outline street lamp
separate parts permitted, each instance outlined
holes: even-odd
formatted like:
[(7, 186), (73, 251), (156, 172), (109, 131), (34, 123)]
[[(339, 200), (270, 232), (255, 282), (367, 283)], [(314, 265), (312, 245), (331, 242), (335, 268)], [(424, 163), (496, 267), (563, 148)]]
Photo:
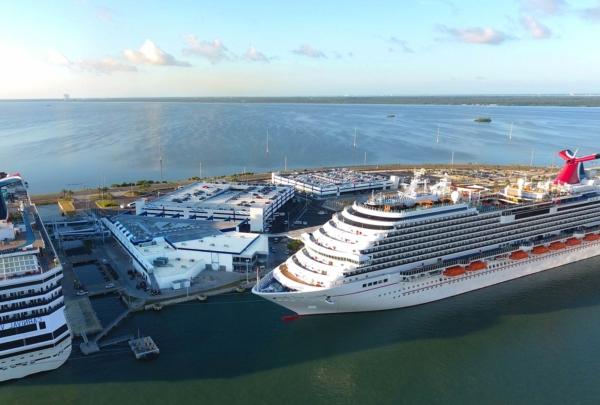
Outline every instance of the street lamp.
[(251, 259), (247, 258), (245, 259), (246, 263), (246, 281), (247, 285), (249, 283), (248, 272), (249, 269), (248, 268), (250, 260)]

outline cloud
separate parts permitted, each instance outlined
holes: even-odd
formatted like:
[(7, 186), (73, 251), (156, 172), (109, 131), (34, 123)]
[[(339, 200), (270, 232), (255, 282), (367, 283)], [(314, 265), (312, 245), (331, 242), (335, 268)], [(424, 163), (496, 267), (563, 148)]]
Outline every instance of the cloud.
[(47, 57), (47, 61), (52, 64), (66, 67), (73, 71), (88, 72), (92, 72), (98, 74), (110, 74), (116, 72), (136, 72), (137, 68), (134, 66), (125, 64), (113, 58), (91, 59), (84, 59), (72, 61), (56, 50), (49, 50)]
[(585, 8), (579, 11), (580, 16), (586, 19), (596, 21), (600, 21), (600, 1), (597, 5), (593, 7)]
[(437, 28), (441, 32), (450, 36), (463, 43), (476, 44), (498, 45), (511, 38), (502, 32), (490, 27), (477, 27), (462, 29), (448, 27), (440, 24)]
[(530, 10), (536, 13), (544, 14), (549, 15), (553, 15), (562, 13), (567, 6), (566, 0), (521, 0), (523, 8)]
[(531, 16), (524, 16), (521, 18), (521, 22), (525, 29), (527, 29), (529, 33), (533, 38), (538, 39), (546, 39), (551, 37), (552, 33), (550, 29)]
[(267, 63), (276, 58), (266, 56), (265, 54), (259, 51), (253, 46), (251, 46), (246, 52), (244, 55), (244, 59), (254, 62), (260, 62)]
[(100, 6), (96, 8), (96, 17), (100, 20), (104, 22), (112, 22), (113, 17), (113, 13), (111, 9), (107, 7), (103, 6)]
[(184, 49), (184, 53), (204, 58), (208, 60), (213, 64), (226, 60), (230, 60), (234, 58), (234, 55), (230, 53), (228, 49), (221, 40), (215, 39), (212, 41), (202, 41), (193, 35), (186, 36), (186, 40), (188, 47)]
[(392, 36), (387, 39), (387, 41), (390, 45), (391, 46), (387, 49), (391, 52), (396, 52), (394, 51), (399, 50), (405, 53), (414, 53), (414, 50), (409, 46), (407, 41), (399, 39), (396, 37)]
[(305, 45), (302, 45), (298, 48), (292, 51), (295, 54), (308, 57), (311, 58), (327, 58), (326, 54), (323, 52), (319, 50), (314, 48), (307, 44), (303, 44)]
[(178, 66), (187, 67), (192, 66), (187, 62), (178, 60), (173, 56), (165, 52), (161, 49), (151, 40), (147, 39), (137, 51), (136, 50), (126, 49), (123, 53), (126, 59), (133, 63), (138, 64), (158, 65), (165, 66)]

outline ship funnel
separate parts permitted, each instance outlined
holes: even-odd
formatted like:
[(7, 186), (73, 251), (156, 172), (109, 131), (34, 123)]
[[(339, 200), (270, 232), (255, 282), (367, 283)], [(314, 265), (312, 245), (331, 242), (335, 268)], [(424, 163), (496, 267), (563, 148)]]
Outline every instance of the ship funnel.
[(573, 151), (567, 149), (559, 152), (558, 154), (565, 162), (564, 166), (554, 180), (554, 184), (579, 184), (585, 175), (584, 173), (583, 162), (600, 159), (600, 154), (595, 154), (582, 157), (576, 157), (576, 153), (571, 152)]

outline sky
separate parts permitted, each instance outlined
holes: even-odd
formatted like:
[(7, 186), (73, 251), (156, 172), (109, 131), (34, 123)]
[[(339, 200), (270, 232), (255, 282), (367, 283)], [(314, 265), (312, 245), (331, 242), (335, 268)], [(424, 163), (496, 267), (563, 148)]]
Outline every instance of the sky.
[(163, 1), (55, 0), (51, 1), (7, 0), (0, 2), (0, 99), (25, 98), (59, 98), (68, 93), (73, 98), (101, 97), (320, 96), (486, 94), (519, 94), (600, 93), (600, 0), (526, 0), (482, 1), (463, 0), (277, 1)]

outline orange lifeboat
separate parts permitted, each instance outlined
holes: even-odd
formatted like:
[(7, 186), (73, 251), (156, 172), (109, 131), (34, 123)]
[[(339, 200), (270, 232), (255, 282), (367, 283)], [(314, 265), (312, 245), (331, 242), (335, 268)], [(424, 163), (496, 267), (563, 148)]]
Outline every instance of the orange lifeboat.
[(533, 248), (532, 253), (537, 255), (546, 253), (549, 251), (548, 248), (543, 245), (538, 245)]
[(518, 251), (514, 251), (510, 254), (509, 258), (513, 260), (520, 260), (528, 258), (529, 256), (525, 251), (521, 250), (516, 250)]
[(468, 272), (472, 272), (481, 270), (487, 268), (487, 266), (485, 262), (481, 261), (474, 261), (468, 265), (465, 270)]
[(560, 250), (566, 248), (566, 244), (562, 242), (558, 241), (557, 241), (550, 243), (549, 248), (551, 250)]
[(461, 275), (465, 273), (465, 268), (461, 266), (455, 265), (457, 266), (452, 266), (447, 268), (443, 271), (443, 275), (449, 276), (452, 277)]
[(598, 234), (592, 233), (587, 233), (583, 239), (583, 240), (588, 241), (594, 241), (599, 239), (600, 237)]
[(569, 246), (576, 246), (581, 244), (581, 241), (579, 239), (575, 238), (569, 238), (568, 240), (567, 238), (566, 245)]

